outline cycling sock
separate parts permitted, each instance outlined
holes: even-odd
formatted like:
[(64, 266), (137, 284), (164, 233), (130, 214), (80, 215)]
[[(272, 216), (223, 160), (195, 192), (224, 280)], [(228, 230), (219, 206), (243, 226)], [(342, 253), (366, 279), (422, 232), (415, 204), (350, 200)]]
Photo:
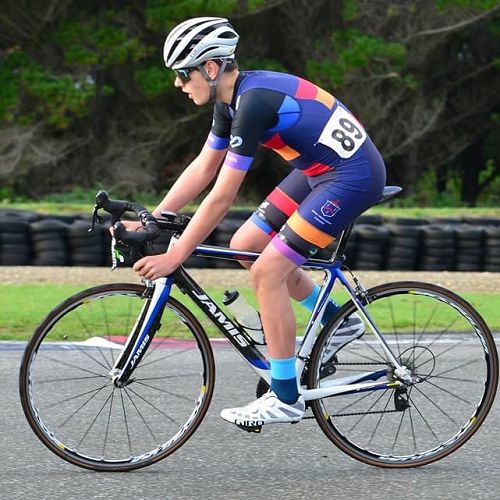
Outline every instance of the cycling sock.
[(271, 389), (281, 401), (287, 404), (294, 404), (297, 400), (299, 396), (296, 377), (296, 366), (295, 368), (296, 359), (294, 355), (293, 357), (285, 359), (277, 359), (269, 358), (271, 369)]
[[(299, 303), (307, 309), (307, 310), (312, 312), (318, 296), (320, 292), (320, 285), (315, 284), (310, 294)], [(331, 298), (329, 298), (325, 309), (321, 323), (322, 325), (326, 325), (339, 309), (339, 305)]]

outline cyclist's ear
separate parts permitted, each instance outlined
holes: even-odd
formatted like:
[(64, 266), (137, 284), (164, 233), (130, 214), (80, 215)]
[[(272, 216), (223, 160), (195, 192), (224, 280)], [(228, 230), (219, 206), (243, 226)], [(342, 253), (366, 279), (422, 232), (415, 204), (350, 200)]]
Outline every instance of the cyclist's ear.
[(216, 62), (212, 60), (208, 60), (203, 66), (209, 77), (213, 80), (217, 76), (219, 71), (220, 71), (220, 67)]

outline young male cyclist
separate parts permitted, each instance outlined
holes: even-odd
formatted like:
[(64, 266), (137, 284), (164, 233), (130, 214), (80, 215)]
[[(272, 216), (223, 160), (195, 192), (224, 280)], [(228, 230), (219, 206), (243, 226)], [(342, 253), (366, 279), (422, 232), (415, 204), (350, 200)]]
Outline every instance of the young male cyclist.
[[(251, 281), (256, 294), (270, 357), (271, 373), (271, 391), (247, 406), (222, 410), (221, 417), (237, 425), (256, 426), (269, 423), (298, 421), (304, 416), (304, 400), (298, 391), (295, 367), (295, 346), (296, 326), (290, 296), (311, 310), (320, 290), (300, 266), (318, 250), (327, 246), (360, 214), (380, 199), (385, 182), (384, 162), (361, 124), (334, 96), (304, 79), (287, 74), (265, 71), (238, 71), (234, 54), (239, 37), (226, 18), (202, 17), (182, 22), (169, 33), (164, 46), (165, 65), (176, 72), (175, 85), (199, 106), (214, 101), (214, 116), (212, 128), (200, 153), (186, 168), (152, 214), (159, 215), (162, 210), (178, 211), (195, 198), (215, 179), (215, 184), (203, 201), (177, 243), (167, 253), (143, 258), (133, 268), (142, 278), (155, 279), (172, 273), (213, 230), (231, 207), (253, 159), (258, 144), (272, 149), (289, 162), (292, 172), (274, 189), (251, 217), (235, 234), (231, 242), (231, 248), (258, 251), (262, 253), (250, 269)], [(362, 335), (364, 330), (360, 318), (353, 314), (340, 328), (348, 340)], [(338, 306), (330, 300), (325, 311), (325, 317), (333, 316)]]

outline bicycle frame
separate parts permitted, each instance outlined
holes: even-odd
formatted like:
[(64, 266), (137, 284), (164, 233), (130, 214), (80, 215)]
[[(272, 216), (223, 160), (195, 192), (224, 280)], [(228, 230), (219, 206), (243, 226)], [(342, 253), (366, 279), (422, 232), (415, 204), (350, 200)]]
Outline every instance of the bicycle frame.
[[(119, 386), (126, 385), (129, 378), (150, 344), (158, 327), (162, 312), (174, 284), (196, 304), (228, 340), (236, 350), (258, 375), (270, 383), (270, 365), (260, 350), (245, 333), (237, 323), (233, 321), (181, 266), (176, 272), (165, 278), (158, 279), (147, 285), (153, 292), (147, 300), (122, 352), (110, 373), (115, 384)], [(342, 260), (334, 257), (331, 261), (311, 259), (301, 266), (305, 269), (324, 271), (325, 275), (318, 297), (305, 330), (302, 342), (297, 355), (297, 378), (300, 382), (305, 367), (318, 333), (321, 327), (320, 323), (328, 298), (337, 279), (346, 290), (356, 306), (360, 315), (364, 318), (387, 355), (396, 375), (406, 381), (411, 382), (411, 378), (404, 367), (400, 364), (362, 303), (361, 299), (364, 290), (358, 286), (354, 290), (341, 270)], [(388, 369), (383, 369), (334, 380), (322, 382), (319, 388), (309, 389), (299, 386), (299, 391), (306, 401), (331, 396), (400, 387), (402, 382), (388, 380)], [(234, 250), (223, 247), (199, 245), (192, 255), (214, 258), (253, 262), (259, 257), (260, 253)]]

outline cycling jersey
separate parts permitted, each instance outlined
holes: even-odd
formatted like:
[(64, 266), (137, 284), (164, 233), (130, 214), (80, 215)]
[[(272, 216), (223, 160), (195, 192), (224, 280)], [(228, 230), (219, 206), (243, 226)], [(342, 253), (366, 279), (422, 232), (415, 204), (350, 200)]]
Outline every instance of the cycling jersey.
[(208, 145), (215, 149), (229, 148), (225, 165), (246, 171), (249, 167), (259, 143), (277, 152), (293, 167), (301, 170), (308, 176), (319, 175), (338, 165), (343, 158), (350, 158), (354, 156), (366, 138), (366, 132), (357, 119), (337, 100), (330, 94), (317, 86), (301, 78), (292, 75), (266, 71), (241, 72), (236, 82), (232, 101), (230, 105), (219, 101), (215, 104), (213, 125), (208, 140)]
[(231, 103), (215, 102), (213, 124), (206, 143), (210, 148), (221, 150), (228, 149), (223, 166), (245, 171), (250, 168), (258, 144), (273, 149), (295, 169), (265, 200), (251, 218), (258, 227), (270, 235), (273, 245), (284, 255), (299, 266), (320, 248), (324, 248), (363, 211), (378, 201), (385, 184), (385, 168), (382, 158), (360, 123), (341, 102), (324, 90), (306, 80), (292, 75), (266, 71), (246, 71), (240, 73), (236, 81)]

